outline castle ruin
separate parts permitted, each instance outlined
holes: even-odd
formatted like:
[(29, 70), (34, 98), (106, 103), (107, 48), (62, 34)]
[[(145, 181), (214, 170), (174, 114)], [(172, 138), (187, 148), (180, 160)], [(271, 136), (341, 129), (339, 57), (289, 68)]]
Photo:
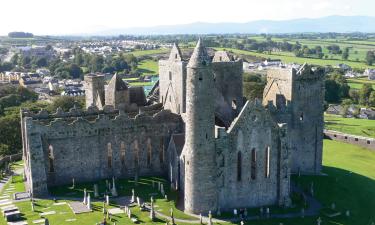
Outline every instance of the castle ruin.
[(87, 182), (114, 177), (121, 178), (131, 178), (141, 176), (164, 176), (170, 181), (172, 186), (184, 196), (184, 210), (193, 213), (207, 213), (208, 211), (225, 210), (242, 207), (259, 207), (269, 205), (290, 206), (290, 172), (300, 173), (319, 174), (321, 170), (323, 129), (323, 72), (304, 64), (299, 70), (291, 69), (277, 69), (269, 72), (262, 102), (258, 100), (249, 101), (244, 98), (242, 92), (242, 61), (223, 51), (215, 52), (214, 56), (209, 55), (200, 39), (189, 60), (184, 59), (178, 46), (174, 45), (168, 59), (159, 61), (159, 81), (146, 99), (142, 88), (129, 87), (118, 75), (114, 75), (109, 84), (105, 85), (104, 78), (96, 75), (86, 75), (86, 110), (74, 108), (67, 112), (58, 109), (56, 113), (50, 114), (42, 109), (37, 115), (22, 109), (21, 114), (23, 153), (28, 191), (36, 197), (48, 195), (48, 187), (69, 184), (74, 177), (76, 182)]

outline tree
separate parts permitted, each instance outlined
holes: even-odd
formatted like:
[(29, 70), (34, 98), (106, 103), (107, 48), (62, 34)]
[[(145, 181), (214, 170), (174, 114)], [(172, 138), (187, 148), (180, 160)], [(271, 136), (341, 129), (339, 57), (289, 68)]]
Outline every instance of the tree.
[(368, 83), (364, 84), (363, 85), (361, 89), (360, 88), (359, 95), (360, 99), (359, 103), (364, 105), (368, 105), (369, 101), (369, 96), (370, 98), (371, 92), (373, 92), (374, 91), (371, 84), (366, 84)]
[(349, 48), (345, 48), (345, 49), (342, 55), (342, 59), (344, 60), (348, 60), (349, 56)]
[(61, 108), (65, 111), (68, 111), (75, 106), (79, 108), (84, 108), (84, 99), (81, 97), (63, 96), (61, 96), (54, 99), (51, 105), (49, 105), (47, 109), (52, 112), (56, 111), (56, 109), (60, 107)]
[(369, 97), (368, 103), (370, 105), (368, 106), (375, 107), (375, 92), (373, 91), (372, 91)]
[(327, 79), (325, 82), (325, 100), (329, 103), (336, 103), (340, 101), (340, 84), (336, 82), (337, 81), (331, 79)]
[(69, 73), (72, 78), (76, 79), (80, 78), (80, 77), (83, 73), (82, 69), (76, 64), (70, 64), (70, 66), (68, 68)]
[(375, 59), (375, 56), (373, 51), (368, 51), (366, 57), (366, 64), (371, 66), (373, 63)]
[(351, 99), (353, 102), (353, 103), (358, 104), (359, 102), (359, 94), (358, 90), (354, 89), (350, 89), (349, 91), (349, 95)]

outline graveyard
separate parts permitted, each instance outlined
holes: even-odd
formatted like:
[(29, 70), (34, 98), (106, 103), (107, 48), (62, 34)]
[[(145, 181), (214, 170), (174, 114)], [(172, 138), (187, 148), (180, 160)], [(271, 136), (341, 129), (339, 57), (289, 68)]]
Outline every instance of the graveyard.
[[(189, 215), (178, 209), (178, 195), (176, 191), (172, 190), (164, 178), (156, 177), (141, 177), (137, 180), (133, 179), (111, 179), (103, 180), (93, 183), (77, 183), (73, 181), (68, 185), (50, 188), (50, 197), (41, 199), (27, 199), (13, 200), (15, 193), (22, 193), (25, 189), (23, 182), (22, 173), (9, 178), (2, 188), (0, 198), (0, 207), (20, 211), (20, 219), (28, 223), (13, 223), (17, 224), (45, 224), (45, 219), (48, 219), (49, 224), (99, 224), (105, 220), (109, 224), (167, 224), (191, 224), (210, 223), (209, 216), (205, 215), (201, 218), (196, 215)], [(293, 207), (286, 209), (273, 206), (261, 208), (246, 209), (244, 224), (253, 225), (257, 224), (262, 225), (282, 224), (286, 225), (337, 224), (350, 225), (367, 224), (371, 225), (375, 220), (375, 176), (373, 172), (375, 168), (375, 153), (358, 147), (325, 139), (324, 144), (324, 167), (322, 176), (311, 176), (293, 175), (292, 180), (302, 190), (317, 199), (320, 205), (318, 215), (309, 216), (309, 208), (314, 207), (297, 194), (292, 192)], [(240, 209), (236, 209), (237, 215), (232, 211), (212, 215), (211, 224), (241, 224)], [(10, 167), (17, 173), (22, 172), (22, 162), (17, 162)], [(7, 224), (3, 216), (0, 220), (0, 225)]]

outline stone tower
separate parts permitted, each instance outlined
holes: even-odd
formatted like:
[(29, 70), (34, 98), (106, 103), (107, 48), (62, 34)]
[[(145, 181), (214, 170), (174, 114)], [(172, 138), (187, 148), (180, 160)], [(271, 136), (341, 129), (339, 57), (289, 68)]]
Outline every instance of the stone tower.
[(215, 181), (216, 167), (215, 139), (214, 134), (215, 117), (214, 115), (215, 111), (214, 98), (215, 89), (214, 78), (211, 65), (211, 61), (201, 40), (199, 40), (187, 66), (186, 113), (185, 123), (186, 125), (186, 139), (183, 151), (184, 164), (185, 170), (185, 192), (184, 201), (185, 211), (193, 213), (208, 213), (209, 210), (215, 211), (217, 207), (217, 189)]
[(164, 109), (168, 109), (177, 114), (185, 113), (186, 109), (185, 107), (186, 97), (186, 63), (187, 62), (183, 61), (181, 52), (177, 44), (174, 44), (170, 54), (169, 59), (159, 61), (159, 72), (160, 96), (159, 101), (164, 105)]
[(119, 106), (123, 106), (124, 107), (128, 105), (129, 105), (130, 100), (129, 99), (129, 90), (127, 84), (122, 80), (120, 76), (117, 75), (117, 72), (112, 78), (108, 85), (106, 89), (105, 96), (105, 104), (114, 106), (115, 108), (119, 108)]
[(293, 69), (280, 69), (268, 71), (267, 78), (267, 84), (264, 91), (263, 98), (263, 104), (266, 105), (272, 103), (276, 109), (274, 115), (279, 123), (288, 123), (288, 132), (290, 136), (292, 167), (292, 172), (296, 173), (300, 172), (310, 174), (316, 174), (320, 173), (322, 165), (322, 152), (324, 121), (323, 117), (324, 93), (324, 72), (319, 69), (313, 69), (309, 66), (305, 64), (299, 70)]
[(97, 106), (101, 110), (104, 105), (104, 94), (105, 96), (104, 89), (104, 83), (105, 83), (104, 79), (104, 75), (90, 74), (86, 75), (85, 75), (84, 79), (85, 83), (86, 108), (87, 108), (93, 105)]

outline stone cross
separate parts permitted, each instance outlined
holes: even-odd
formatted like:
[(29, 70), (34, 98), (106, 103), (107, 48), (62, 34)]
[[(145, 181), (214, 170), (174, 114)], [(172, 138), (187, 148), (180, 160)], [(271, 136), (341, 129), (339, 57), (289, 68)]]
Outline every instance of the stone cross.
[(109, 195), (106, 195), (106, 204), (109, 205)]
[(323, 220), (319, 217), (317, 220), (317, 225), (321, 225), (322, 221)]
[(127, 214), (128, 218), (131, 218), (131, 209), (129, 207)]
[(163, 197), (165, 195), (164, 186), (162, 183), (160, 186), (160, 191)]
[(140, 206), (141, 206), (140, 199), (137, 195), (136, 200), (137, 198), (137, 205)]
[(85, 187), (84, 192), (83, 204), (87, 205), (87, 192)]
[(135, 201), (135, 192), (133, 188), (132, 191), (131, 203), (134, 203)]
[(113, 197), (117, 197), (118, 196), (115, 184), (115, 180), (113, 176), (113, 180), (112, 191), (111, 189), (112, 195)]
[(212, 214), (210, 210), (208, 216), (209, 218), (208, 225), (212, 225), (213, 224), (212, 221)]
[(155, 203), (151, 202), (150, 213), (150, 218), (153, 222), (155, 219), (155, 217), (154, 204)]
[(170, 209), (171, 215), (171, 221), (172, 225), (175, 225), (174, 214), (173, 213), (173, 209), (172, 208)]
[(34, 203), (32, 199), (31, 201), (31, 208), (34, 213), (35, 208), (34, 210)]
[(94, 196), (95, 198), (99, 197), (98, 185), (96, 184), (94, 184)]
[(87, 207), (90, 211), (91, 209), (91, 198), (90, 193), (88, 193), (87, 202)]

